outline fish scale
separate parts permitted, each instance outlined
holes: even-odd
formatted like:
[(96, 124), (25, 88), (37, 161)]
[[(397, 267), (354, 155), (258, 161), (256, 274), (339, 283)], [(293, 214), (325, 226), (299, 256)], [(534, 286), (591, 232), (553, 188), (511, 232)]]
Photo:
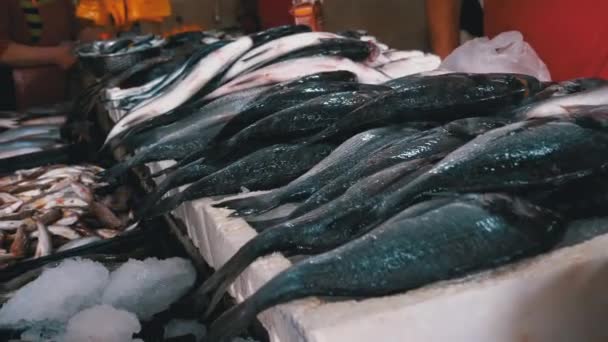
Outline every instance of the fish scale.
[(213, 291), (212, 301), (208, 306), (208, 314), (214, 308), (232, 281), (250, 264), (257, 258), (275, 252), (281, 252), (288, 255), (297, 254), (312, 254), (330, 250), (347, 242), (367, 231), (379, 223), (375, 218), (367, 215), (368, 210), (372, 208), (378, 197), (385, 193), (391, 193), (410, 182), (415, 176), (427, 170), (430, 166), (427, 160), (421, 159), (403, 162), (376, 173), (358, 182), (341, 197), (306, 214), (265, 229), (239, 249), (239, 251), (209, 278), (197, 292), (198, 298)]
[[(500, 195), (490, 195), (461, 197), (416, 216), (388, 222), (357, 239), (332, 251), (303, 260), (277, 275), (246, 300), (226, 312), (212, 324), (207, 336), (209, 341), (223, 341), (236, 335), (252, 321), (257, 314), (275, 305), (310, 296), (382, 296), (413, 289), (438, 281), (463, 276), (469, 273), (500, 265), (548, 250), (557, 242), (563, 232), (563, 225), (556, 215), (526, 202)], [(490, 230), (484, 229), (484, 222), (492, 222)]]
[(221, 202), (214, 207), (226, 207), (237, 210), (236, 214), (247, 215), (263, 213), (283, 203), (294, 201), (307, 197), (328, 182), (349, 169), (370, 152), (387, 141), (395, 138), (410, 135), (420, 131), (414, 129), (395, 127), (385, 127), (366, 131), (356, 135), (346, 141), (337, 148), (327, 157), (306, 173), (285, 186), (265, 194)]
[(336, 198), (358, 180), (377, 171), (405, 160), (411, 160), (419, 158), (438, 158), (459, 147), (479, 134), (497, 127), (504, 125), (505, 121), (501, 119), (487, 118), (468, 118), (455, 121), (449, 124), (426, 131), (401, 139), (391, 142), (381, 147), (362, 160), (343, 174), (337, 177), (313, 194), (290, 215), (292, 219)]
[(311, 168), (331, 152), (335, 146), (324, 144), (313, 145), (279, 144), (261, 149), (243, 158), (192, 184), (184, 190), (163, 200), (157, 205), (150, 208), (142, 208), (139, 217), (147, 215), (158, 216), (172, 210), (183, 202), (203, 197), (232, 194), (240, 192), (243, 187), (252, 190), (266, 190), (283, 185), (296, 178)]
[(516, 105), (542, 90), (542, 84), (533, 77), (514, 74), (463, 74), (458, 73), (435, 76), (403, 78), (405, 85), (374, 100), (349, 114), (310, 140), (316, 142), (325, 140), (334, 136), (349, 135), (373, 127), (390, 123), (402, 123), (421, 120), (430, 121), (447, 122), (461, 118), (477, 116), (489, 116), (502, 109)]

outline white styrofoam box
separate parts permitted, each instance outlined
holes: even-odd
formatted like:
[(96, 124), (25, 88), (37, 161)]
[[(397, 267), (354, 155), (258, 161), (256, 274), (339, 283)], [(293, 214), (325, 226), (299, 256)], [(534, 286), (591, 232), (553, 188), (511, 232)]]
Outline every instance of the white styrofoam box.
[[(440, 342), (489, 342), (537, 342), (608, 341), (608, 324), (604, 323), (608, 315), (608, 296), (605, 290), (608, 286), (608, 235), (603, 235), (571, 247), (566, 247), (538, 257), (458, 280), (438, 283), (397, 295), (359, 300), (348, 299), (330, 302), (316, 298), (300, 300), (269, 309), (259, 316), (273, 342), (335, 342), (339, 341), (360, 342), (405, 342), (409, 341)], [(230, 210), (213, 208), (211, 199), (201, 199), (183, 204), (174, 214), (188, 223), (192, 239), (208, 263), (216, 269), (228, 260), (239, 248), (256, 234), (242, 219), (226, 217)], [(275, 275), (290, 266), (290, 262), (278, 253), (260, 259), (251, 265), (228, 290), (238, 301), (242, 301)]]

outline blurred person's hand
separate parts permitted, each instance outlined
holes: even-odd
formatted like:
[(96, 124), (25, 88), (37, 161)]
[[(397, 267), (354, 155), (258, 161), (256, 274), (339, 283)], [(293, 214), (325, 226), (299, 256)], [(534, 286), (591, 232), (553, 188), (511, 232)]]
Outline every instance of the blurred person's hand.
[(69, 69), (77, 62), (77, 58), (74, 52), (74, 44), (71, 42), (64, 42), (54, 48), (54, 52), (52, 58), (55, 64), (65, 70)]

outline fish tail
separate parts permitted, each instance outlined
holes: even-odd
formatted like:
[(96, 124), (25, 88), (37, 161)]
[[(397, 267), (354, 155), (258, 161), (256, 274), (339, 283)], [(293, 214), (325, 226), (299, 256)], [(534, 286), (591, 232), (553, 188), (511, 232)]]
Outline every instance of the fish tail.
[(128, 172), (128, 170), (134, 167), (142, 164), (148, 161), (148, 155), (147, 151), (142, 150), (131, 157), (113, 166), (109, 169), (105, 171), (100, 174), (103, 180), (109, 180), (118, 178), (124, 174)]
[(205, 340), (209, 342), (226, 341), (240, 333), (253, 322), (257, 314), (275, 305), (317, 294), (319, 289), (312, 286), (306, 281), (305, 272), (301, 272), (301, 268), (297, 269), (293, 267), (279, 274), (264, 285), (255, 293), (244, 301), (228, 310), (212, 323), (208, 334)]
[(146, 195), (142, 204), (136, 215), (137, 217), (141, 217), (150, 210), (153, 206), (157, 204), (158, 202), (163, 196), (166, 193), (172, 188), (174, 187), (175, 181), (177, 179), (179, 179), (179, 170), (176, 170), (176, 172), (171, 174), (164, 179), (158, 185), (153, 191)]
[(255, 221), (253, 220), (248, 220), (247, 223), (259, 233), (264, 231), (269, 228), (282, 223), (292, 218), (288, 215), (286, 216), (272, 219)]
[(208, 279), (202, 284), (196, 292), (196, 296), (206, 296), (211, 293), (213, 294), (207, 308), (204, 316), (207, 317), (211, 314), (231, 283), (252, 263), (258, 258), (275, 249), (276, 244), (274, 242), (278, 234), (269, 231), (259, 235), (251, 240), (238, 250), (236, 254), (223, 265)]
[(276, 207), (281, 204), (280, 197), (271, 192), (271, 193), (228, 200), (217, 203), (212, 206), (217, 207), (227, 207), (236, 211), (230, 215), (231, 217), (258, 214), (266, 212)]
[(255, 303), (255, 298), (252, 297), (237, 305), (231, 308), (224, 313), (217, 319), (213, 323), (210, 328), (209, 332), (203, 339), (204, 342), (227, 342), (246, 329), (260, 311)]
[(149, 219), (157, 217), (165, 214), (170, 212), (179, 206), (183, 202), (182, 197), (183, 199), (182, 192), (173, 196), (168, 197), (162, 200), (156, 205), (149, 208), (143, 208), (137, 213), (136, 218), (138, 220)]

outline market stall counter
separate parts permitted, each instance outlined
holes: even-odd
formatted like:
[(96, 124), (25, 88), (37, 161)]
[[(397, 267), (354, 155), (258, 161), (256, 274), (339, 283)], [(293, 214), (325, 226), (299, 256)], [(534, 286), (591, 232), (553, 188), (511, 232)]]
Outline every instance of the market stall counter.
[[(565, 238), (564, 247), (551, 253), (462, 279), (435, 284), (403, 294), (371, 299), (349, 299), (338, 301), (321, 298), (310, 298), (275, 307), (258, 316), (274, 342), (325, 342), (338, 341), (367, 342), (377, 340), (388, 341), (493, 341), (497, 342), (528, 341), (603, 341), (608, 335), (608, 329), (602, 321), (608, 311), (603, 290), (608, 283), (608, 235), (596, 235), (608, 231), (608, 220), (597, 219), (574, 223), (575, 232)], [(172, 214), (188, 226), (188, 235), (208, 264), (217, 270), (222, 265), (257, 233), (243, 219), (227, 217), (231, 210), (212, 208), (213, 199), (205, 198), (180, 205)], [(274, 254), (254, 262), (230, 287), (229, 292), (239, 302), (250, 296), (264, 284), (293, 263), (280, 254)], [(159, 164), (152, 162), (149, 166), (152, 172), (160, 170)]]

